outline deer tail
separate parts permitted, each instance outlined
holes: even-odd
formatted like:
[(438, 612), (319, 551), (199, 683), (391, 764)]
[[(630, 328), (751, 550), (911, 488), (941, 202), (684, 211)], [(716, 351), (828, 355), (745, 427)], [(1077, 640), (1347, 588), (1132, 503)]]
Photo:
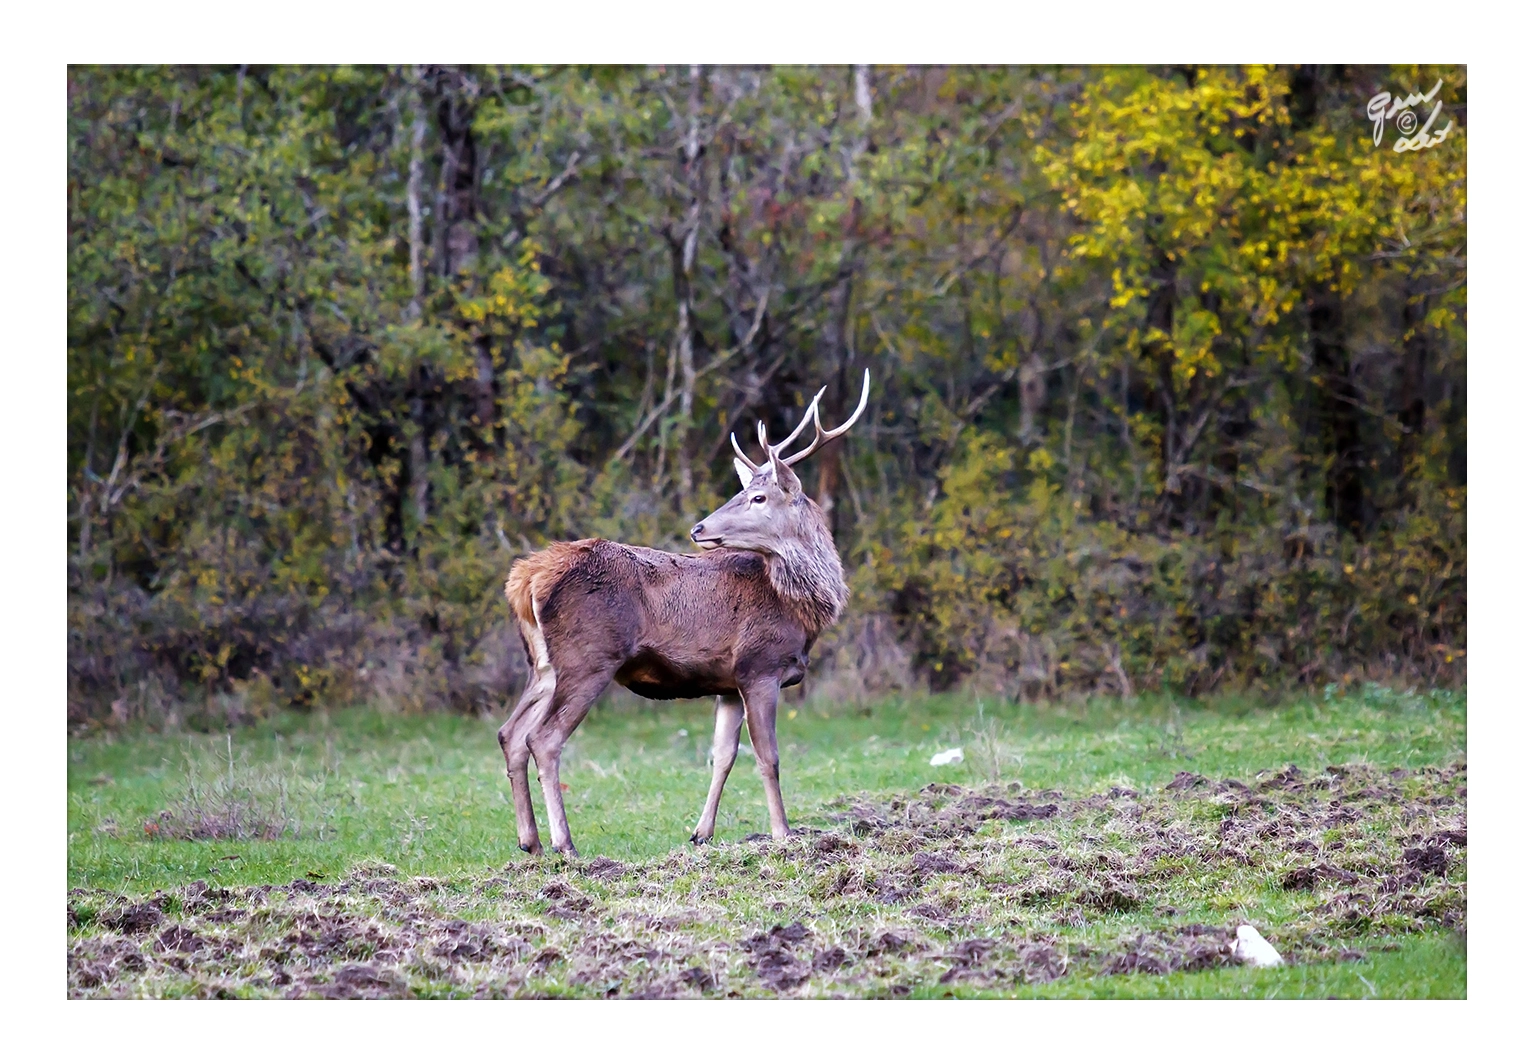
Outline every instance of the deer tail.
[(527, 628), (537, 630), (540, 626), (538, 610), (558, 582), (580, 558), (597, 540), (588, 539), (575, 542), (556, 542), (542, 550), (514, 562), (505, 585), (505, 595), (515, 617)]

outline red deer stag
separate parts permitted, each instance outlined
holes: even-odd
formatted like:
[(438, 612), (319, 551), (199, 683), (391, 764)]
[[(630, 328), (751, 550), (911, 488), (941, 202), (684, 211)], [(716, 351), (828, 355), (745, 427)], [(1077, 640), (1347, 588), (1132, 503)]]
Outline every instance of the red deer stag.
[[(529, 661), (531, 681), (498, 736), (513, 791), (519, 846), (535, 856), (542, 853), (529, 785), (528, 760), (535, 759), (545, 800), (553, 849), (575, 855), (561, 795), (559, 772), (561, 748), (612, 680), (651, 700), (716, 696), (712, 781), (692, 841), (699, 845), (712, 838), (721, 794), (737, 753), (744, 716), (765, 788), (773, 838), (785, 838), (789, 831), (780, 789), (776, 725), (778, 690), (802, 681), (813, 642), (840, 614), (847, 596), (839, 557), (820, 505), (806, 496), (792, 467), (854, 425), (867, 404), (870, 377), (866, 369), (860, 403), (846, 423), (828, 432), (820, 423), (818, 391), (793, 433), (772, 446), (760, 421), (757, 434), (768, 459), (760, 465), (749, 460), (731, 434), (742, 491), (690, 530), (703, 554), (681, 555), (597, 539), (555, 544), (513, 564), (505, 589)], [(807, 447), (785, 458), (781, 453), (813, 421), (816, 437)]]

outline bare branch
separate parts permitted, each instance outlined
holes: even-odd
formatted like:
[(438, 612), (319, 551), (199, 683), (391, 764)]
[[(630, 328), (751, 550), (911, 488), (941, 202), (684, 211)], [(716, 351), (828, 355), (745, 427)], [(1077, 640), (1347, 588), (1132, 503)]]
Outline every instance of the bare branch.
[[(753, 322), (750, 329), (740, 342), (730, 349), (718, 355), (709, 363), (697, 372), (695, 379), (699, 379), (719, 369), (753, 342), (763, 320), (770, 292), (765, 288), (760, 297)], [(674, 400), (680, 397), (680, 392), (673, 392), (653, 408), (615, 453), (615, 458), (622, 460), (644, 436), (657, 419), (666, 413)]]
[[(137, 467), (118, 484), (115, 479), (127, 466), (122, 446), (108, 480), (103, 486), (102, 503), (97, 512), (104, 516), (118, 505), (123, 499), (163, 466), (170, 446), (210, 427), (233, 420), (252, 409), (256, 403), (252, 402), (228, 411), (207, 415), (194, 422), (179, 425), (161, 434), (152, 453), (136, 461)], [(182, 415), (172, 410), (165, 417), (172, 420)]]
[(531, 207), (540, 208), (561, 188), (566, 181), (578, 172), (578, 166), (581, 156), (580, 151), (572, 151), (561, 173), (552, 179), (536, 194), (530, 200)]

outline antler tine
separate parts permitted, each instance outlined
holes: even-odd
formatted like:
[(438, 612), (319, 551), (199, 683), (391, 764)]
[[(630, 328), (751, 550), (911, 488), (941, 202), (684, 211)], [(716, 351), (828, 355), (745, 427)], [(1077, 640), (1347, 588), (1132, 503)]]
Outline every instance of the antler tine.
[(813, 417), (818, 418), (818, 404), (827, 388), (823, 386), (812, 398), (801, 421), (793, 431), (781, 441), (770, 448), (770, 454), (779, 454), (802, 433)]
[(759, 420), (757, 427), (759, 444), (763, 451), (769, 455), (769, 465), (772, 451), (768, 440), (765, 422)]
[(754, 462), (746, 455), (736, 439), (734, 432), (730, 434), (731, 444), (737, 457), (750, 468), (759, 472), (761, 471), (761, 466)]
[(829, 431), (823, 429), (819, 419), (818, 405), (812, 404), (813, 418), (816, 430), (816, 436), (806, 448), (787, 458), (781, 459), (785, 465), (792, 466), (812, 454), (827, 442), (844, 434), (854, 425), (866, 408), (870, 387), (870, 373), (866, 367), (864, 375), (862, 393), (859, 404), (853, 414), (840, 426)]

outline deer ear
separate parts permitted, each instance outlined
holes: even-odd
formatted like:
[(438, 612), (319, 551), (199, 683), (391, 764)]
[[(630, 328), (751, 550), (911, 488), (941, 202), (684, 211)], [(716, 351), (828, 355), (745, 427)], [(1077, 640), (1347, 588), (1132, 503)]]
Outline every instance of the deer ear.
[(742, 486), (743, 491), (748, 489), (756, 472), (738, 458), (734, 458), (734, 467)]
[(776, 454), (771, 454), (772, 477), (776, 485), (787, 494), (793, 494), (798, 491), (802, 490), (800, 482), (790, 466), (782, 461)]

